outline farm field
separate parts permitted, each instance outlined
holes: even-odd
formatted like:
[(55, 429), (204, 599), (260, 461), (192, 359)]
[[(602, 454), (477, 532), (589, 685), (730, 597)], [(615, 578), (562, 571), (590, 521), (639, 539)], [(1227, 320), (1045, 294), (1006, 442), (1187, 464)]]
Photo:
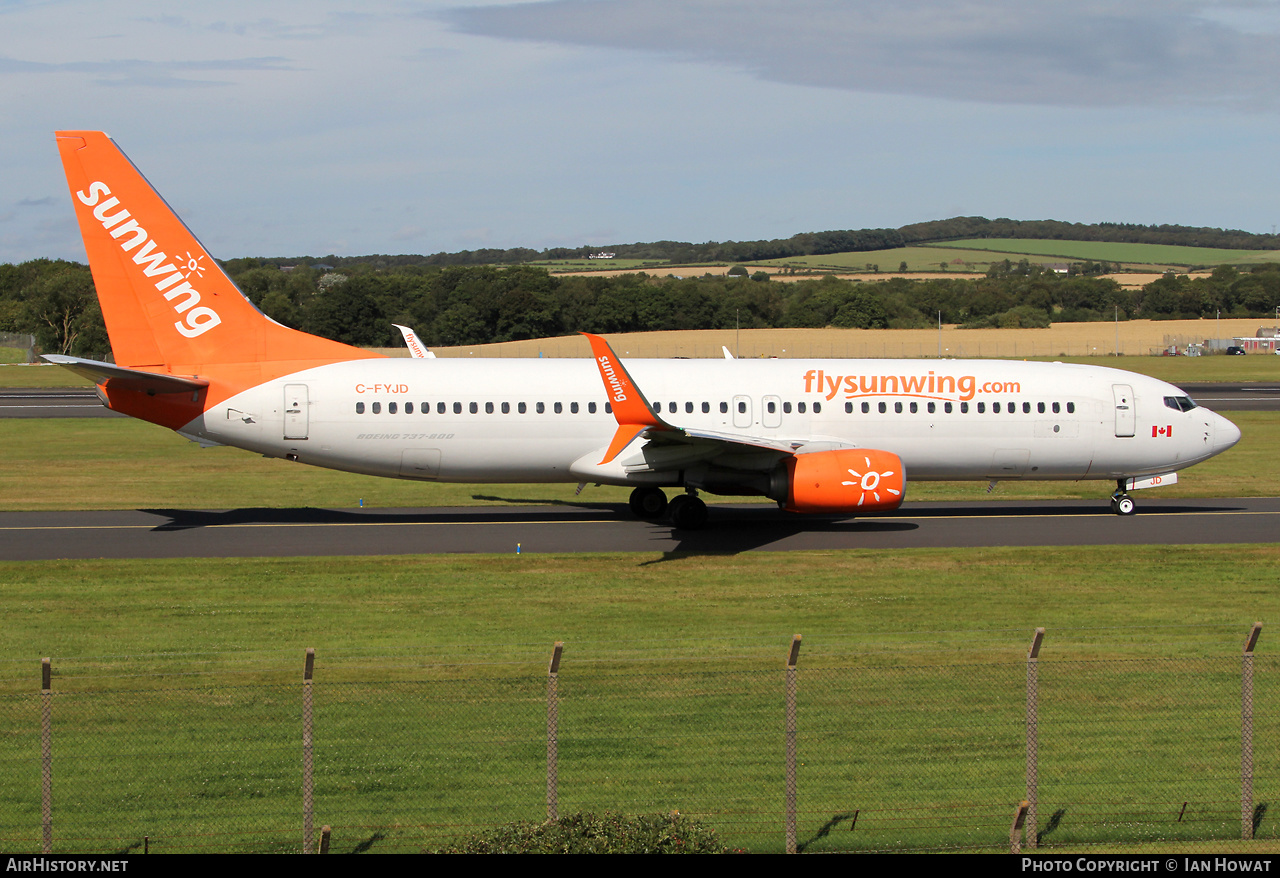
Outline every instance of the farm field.
[(1134, 243), (1020, 239), (975, 239), (967, 241), (947, 242), (946, 249), (970, 249), (978, 251), (1004, 253), (1011, 257), (1047, 257), (1059, 259), (1105, 261), (1125, 264), (1181, 266), (1210, 266), (1222, 264), (1242, 265), (1280, 261), (1280, 251), (1241, 250)]
[[(1217, 377), (1192, 378), (1198, 371), (1232, 376), (1224, 380), (1265, 381), (1280, 379), (1280, 358), (1270, 354), (1239, 357), (1211, 356), (1192, 358), (1149, 356), (1171, 344), (1184, 345), (1214, 337), (1253, 336), (1260, 325), (1270, 325), (1269, 320), (1247, 319), (1057, 323), (1046, 329), (961, 329), (954, 325), (925, 329), (862, 330), (858, 329), (732, 329), (607, 335), (618, 355), (645, 358), (722, 358), (724, 347), (742, 358), (938, 358), (961, 359), (990, 358), (1071, 360), (1115, 367), (1161, 377), (1167, 360), (1183, 360), (1196, 365), (1178, 366), (1185, 381), (1217, 381)], [(587, 357), (590, 349), (584, 339), (574, 335), (494, 344), (433, 348), (440, 357)], [(382, 351), (395, 356), (408, 356), (407, 350), (395, 348)], [(1118, 340), (1121, 357), (1114, 357)]]

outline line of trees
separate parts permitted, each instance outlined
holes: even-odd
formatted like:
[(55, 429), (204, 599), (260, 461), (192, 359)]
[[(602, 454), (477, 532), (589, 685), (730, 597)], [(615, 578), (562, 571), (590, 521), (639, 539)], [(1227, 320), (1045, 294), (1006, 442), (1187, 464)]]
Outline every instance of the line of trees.
[(439, 267), (469, 265), (516, 264), (548, 260), (583, 259), (603, 249), (614, 253), (617, 258), (684, 264), (707, 262), (738, 262), (890, 249), (910, 245), (978, 238), (1008, 238), (1160, 244), (1235, 249), (1280, 250), (1280, 235), (1197, 227), (1111, 223), (1080, 224), (1051, 220), (1023, 221), (1004, 218), (956, 217), (948, 219), (912, 224), (895, 229), (838, 230), (802, 233), (783, 239), (694, 243), (667, 241), (551, 248), (539, 251), (527, 248), (487, 249), (427, 255), (378, 255), (374, 256), (273, 259), (267, 261), (286, 264), (323, 262), (335, 267), (364, 264), (387, 269), (412, 266)]
[[(894, 279), (871, 283), (827, 277), (792, 282), (774, 281), (762, 272), (746, 276), (656, 277), (640, 272), (618, 276), (556, 276), (534, 266), (387, 267), (353, 260), (343, 267), (286, 267), (243, 258), (224, 264), (230, 276), (261, 311), (279, 322), (315, 334), (362, 346), (396, 346), (402, 342), (392, 323), (412, 325), (428, 345), (447, 346), (555, 336), (580, 331), (612, 333), (658, 330), (785, 327), (903, 328), (933, 326), (938, 319), (968, 327), (1035, 327), (1057, 322), (1142, 318), (1269, 317), (1280, 302), (1280, 264), (1263, 264), (1246, 271), (1223, 265), (1205, 277), (1168, 274), (1138, 290), (1125, 290), (1112, 279), (1088, 275), (1083, 264), (1066, 276), (1026, 263), (993, 266), (987, 277), (974, 279)], [(0, 264), (0, 331), (34, 333), (42, 350), (102, 359), (110, 348), (88, 268), (73, 262), (41, 259), (15, 265)]]

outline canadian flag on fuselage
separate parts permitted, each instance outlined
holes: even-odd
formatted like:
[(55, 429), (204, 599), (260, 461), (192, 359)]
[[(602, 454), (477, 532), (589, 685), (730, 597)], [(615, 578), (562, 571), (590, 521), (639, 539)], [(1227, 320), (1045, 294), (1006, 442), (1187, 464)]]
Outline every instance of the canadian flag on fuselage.
[[(243, 294), (107, 134), (97, 131), (60, 131), (57, 142), (117, 365), (157, 373), (196, 376), (210, 380), (202, 406), (206, 408), (250, 386), (313, 366), (380, 355), (284, 327), (264, 316)], [(190, 400), (161, 420), (136, 411), (175, 400), (132, 400), (108, 381), (104, 385), (114, 409), (171, 426), (175, 418), (192, 416)]]

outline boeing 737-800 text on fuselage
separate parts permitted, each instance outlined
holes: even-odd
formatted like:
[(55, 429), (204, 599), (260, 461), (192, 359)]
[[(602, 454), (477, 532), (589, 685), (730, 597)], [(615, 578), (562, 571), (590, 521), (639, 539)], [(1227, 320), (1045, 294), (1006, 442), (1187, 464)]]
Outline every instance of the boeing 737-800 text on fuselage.
[[(68, 131), (56, 137), (115, 357), (112, 364), (64, 356), (45, 357), (93, 379), (106, 406), (211, 445), (230, 445), (274, 457), (358, 473), (431, 481), (506, 482), (592, 482), (634, 487), (630, 506), (643, 518), (667, 516), (678, 527), (696, 527), (706, 520), (706, 506), (696, 493), (766, 496), (795, 513), (876, 514), (899, 506), (909, 480), (1114, 480), (1113, 510), (1122, 515), (1135, 511), (1128, 490), (1176, 481), (1176, 471), (1219, 454), (1239, 441), (1239, 429), (1164, 381), (1108, 368), (1050, 363), (949, 360), (619, 360), (603, 337), (587, 335), (594, 360), (390, 358), (284, 327), (258, 312), (112, 141), (102, 132)], [(683, 490), (669, 504), (661, 488)]]

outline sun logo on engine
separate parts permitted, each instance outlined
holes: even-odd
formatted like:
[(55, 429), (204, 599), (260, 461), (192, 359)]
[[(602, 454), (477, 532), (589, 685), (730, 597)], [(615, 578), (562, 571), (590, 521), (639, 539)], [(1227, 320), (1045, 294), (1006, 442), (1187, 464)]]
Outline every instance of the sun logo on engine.
[(895, 496), (900, 496), (901, 492), (893, 488), (880, 488), (881, 480), (895, 475), (895, 471), (876, 472), (871, 466), (869, 458), (863, 457), (866, 464), (866, 472), (860, 474), (851, 468), (846, 471), (858, 481), (843, 481), (842, 486), (856, 486), (860, 488), (862, 493), (856, 506), (862, 506), (869, 492), (877, 503), (881, 502), (880, 490), (883, 490)]

